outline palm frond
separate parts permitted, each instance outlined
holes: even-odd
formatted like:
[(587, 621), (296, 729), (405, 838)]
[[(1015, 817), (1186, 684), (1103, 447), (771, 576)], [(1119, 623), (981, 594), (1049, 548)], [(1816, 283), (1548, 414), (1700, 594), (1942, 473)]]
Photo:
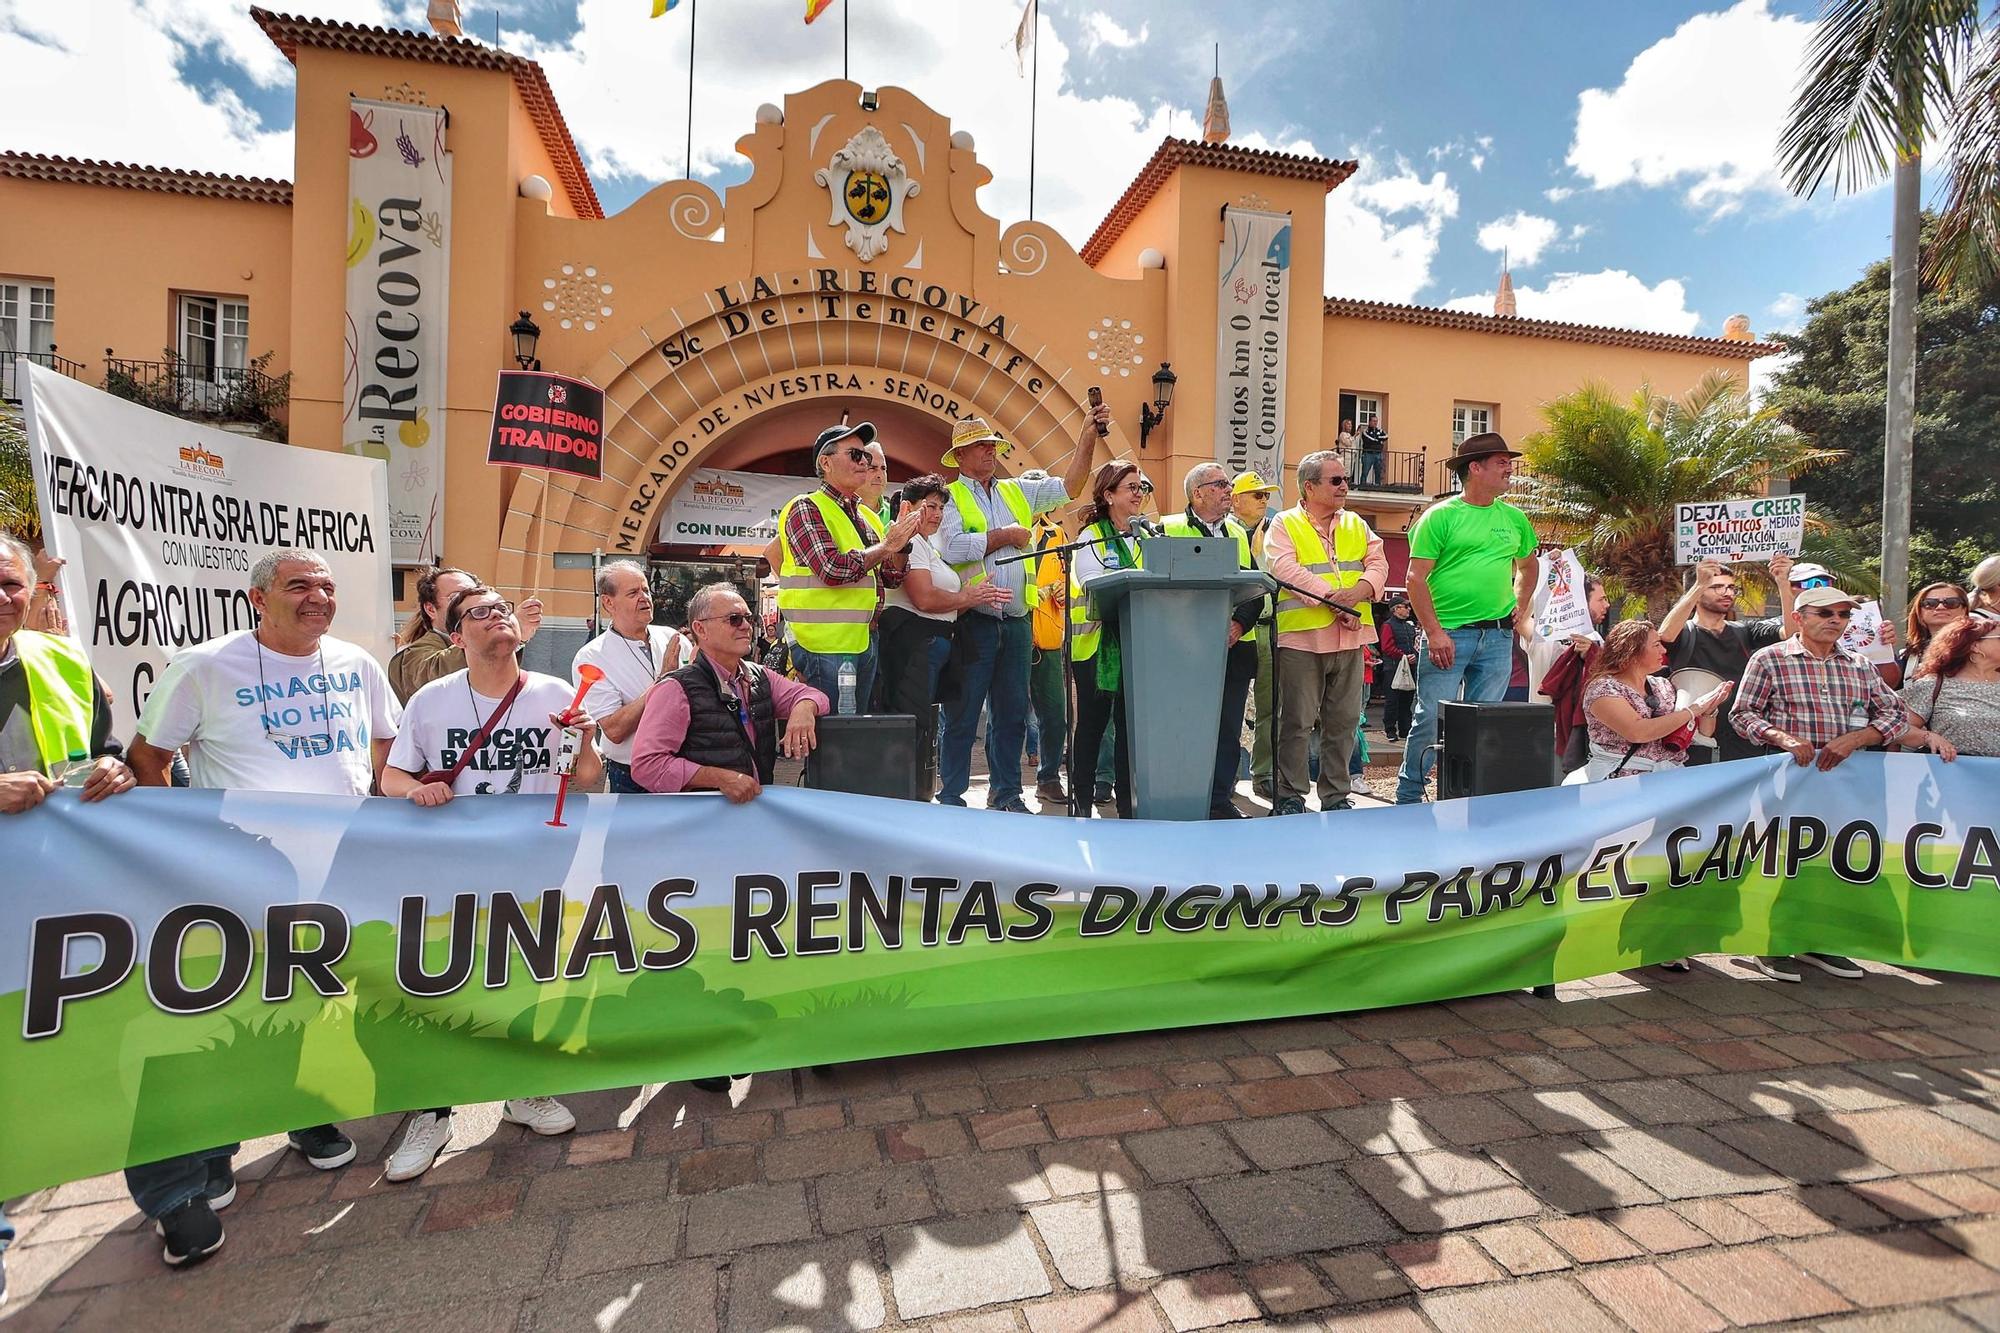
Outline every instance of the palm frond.
[(1962, 86), (1952, 114), (1950, 185), (1925, 263), (1924, 278), (1939, 285), (1978, 289), (2000, 279), (2000, 11), (1996, 11), (1996, 31), (1987, 32)]

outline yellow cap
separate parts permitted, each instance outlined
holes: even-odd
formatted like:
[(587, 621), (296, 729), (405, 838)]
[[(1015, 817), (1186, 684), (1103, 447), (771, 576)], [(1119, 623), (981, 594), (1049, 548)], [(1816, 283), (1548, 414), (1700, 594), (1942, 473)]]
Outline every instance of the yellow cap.
[(1237, 476), (1232, 485), (1231, 496), (1255, 493), (1272, 493), (1277, 488), (1265, 482), (1255, 471), (1249, 471)]

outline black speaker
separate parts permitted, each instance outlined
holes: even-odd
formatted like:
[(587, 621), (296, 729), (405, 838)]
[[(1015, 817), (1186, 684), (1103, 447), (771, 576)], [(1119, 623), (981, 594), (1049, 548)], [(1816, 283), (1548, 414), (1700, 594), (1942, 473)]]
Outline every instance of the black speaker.
[(906, 800), (917, 800), (917, 719), (911, 715), (830, 715), (817, 719), (817, 745), (805, 762), (802, 783), (805, 787)]
[(1547, 703), (1445, 702), (1440, 707), (1438, 739), (1442, 749), (1438, 772), (1437, 798), (1447, 799), (1545, 787), (1555, 784), (1553, 706)]

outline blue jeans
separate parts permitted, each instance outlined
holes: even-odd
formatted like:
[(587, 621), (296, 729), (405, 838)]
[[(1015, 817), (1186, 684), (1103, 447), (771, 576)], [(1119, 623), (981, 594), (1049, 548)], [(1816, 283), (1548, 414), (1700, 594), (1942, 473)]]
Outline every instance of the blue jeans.
[(856, 713), (868, 712), (879, 658), (873, 641), (861, 654), (815, 654), (795, 643), (791, 646), (791, 659), (801, 679), (826, 695), (830, 713), (838, 713), (840, 708), (838, 675), (841, 662), (852, 659), (855, 663), (856, 677)]
[(991, 697), (993, 712), (988, 739), (989, 785), (987, 808), (997, 808), (1022, 797), (1020, 773), (1029, 702), (1029, 668), (1033, 634), (1027, 616), (999, 619), (974, 610), (962, 616), (961, 627), (973, 652), (964, 669), (959, 697), (946, 708), (946, 721), (940, 748), (940, 801), (960, 805), (970, 782), (971, 755), (981, 713)]
[(1385, 455), (1384, 451), (1363, 448), (1360, 452), (1360, 462), (1356, 482), (1360, 486), (1374, 485), (1379, 486), (1383, 485)]
[(1504, 697), (1512, 672), (1514, 634), (1511, 627), (1448, 630), (1456, 651), (1450, 668), (1440, 668), (1433, 663), (1426, 644), (1416, 657), (1417, 685), (1415, 711), (1405, 743), (1406, 748), (1398, 778), (1397, 804), (1422, 803), (1432, 760), (1429, 750), (1436, 738), (1439, 705), (1444, 701), (1497, 702)]
[(219, 1158), (225, 1161), (234, 1156), (239, 1144), (231, 1144), (126, 1168), (125, 1173), (126, 1182), (134, 1202), (148, 1218), (157, 1219), (206, 1192), (210, 1161)]
[(612, 794), (645, 794), (646, 790), (633, 779), (629, 765), (616, 761), (605, 759), (603, 765), (607, 777), (608, 791)]

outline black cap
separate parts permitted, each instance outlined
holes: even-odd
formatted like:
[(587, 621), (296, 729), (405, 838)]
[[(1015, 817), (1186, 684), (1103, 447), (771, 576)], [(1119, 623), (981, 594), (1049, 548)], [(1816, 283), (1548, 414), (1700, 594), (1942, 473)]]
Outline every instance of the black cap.
[(876, 430), (872, 423), (864, 421), (851, 425), (834, 425), (822, 430), (816, 439), (813, 449), (815, 459), (824, 455), (836, 445), (852, 437), (859, 437), (860, 443), (864, 445), (873, 443), (876, 438)]

